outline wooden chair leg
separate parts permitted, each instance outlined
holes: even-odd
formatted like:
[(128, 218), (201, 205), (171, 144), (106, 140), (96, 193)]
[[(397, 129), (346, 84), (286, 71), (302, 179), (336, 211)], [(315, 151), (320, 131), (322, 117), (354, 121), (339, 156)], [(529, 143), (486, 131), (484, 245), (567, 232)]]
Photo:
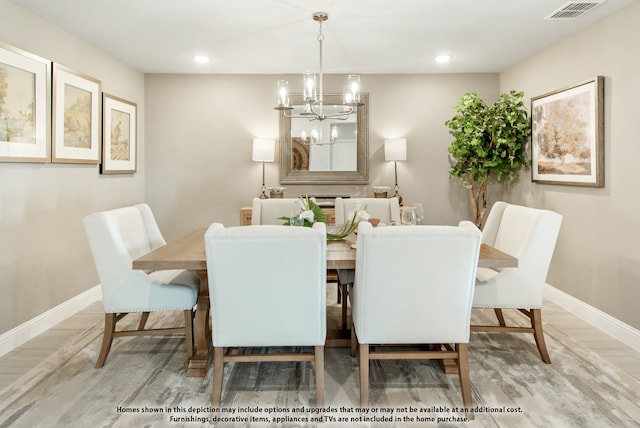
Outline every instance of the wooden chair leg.
[(193, 310), (189, 309), (184, 311), (185, 333), (185, 340), (187, 355), (187, 359), (189, 359), (193, 356), (194, 352), (193, 331)]
[(552, 364), (546, 347), (542, 325), (541, 316), (541, 309), (531, 309), (531, 324), (534, 331), (534, 337), (540, 354), (543, 361), (547, 364)]
[[(456, 350), (458, 354), (457, 363), (464, 408), (472, 409), (472, 399), (470, 378), (469, 374), (468, 353), (468, 344), (464, 343), (458, 343), (456, 346)], [(474, 420), (474, 414), (470, 411), (466, 413), (469, 420)]]
[(140, 320), (138, 326), (137, 330), (140, 331), (144, 330), (147, 321), (149, 316), (150, 312), (142, 312)]
[(315, 358), (314, 360), (315, 364), (316, 386), (316, 407), (320, 408), (324, 406), (324, 346), (315, 346)]
[(224, 347), (214, 347), (214, 367), (213, 378), (212, 401), (212, 406), (216, 408), (220, 407), (222, 392), (222, 383), (224, 359)]
[(102, 368), (110, 351), (111, 346), (113, 341), (113, 334), (115, 330), (116, 320), (116, 314), (112, 313), (105, 313), (105, 324), (104, 328), (103, 339), (100, 352), (95, 368)]
[(494, 311), (498, 320), (500, 326), (506, 326), (506, 325), (502, 311), (502, 309), (500, 308), (494, 308)]
[(359, 348), (360, 354), (359, 360), (360, 388), (360, 404), (362, 408), (368, 407), (369, 381), (369, 344), (360, 344)]

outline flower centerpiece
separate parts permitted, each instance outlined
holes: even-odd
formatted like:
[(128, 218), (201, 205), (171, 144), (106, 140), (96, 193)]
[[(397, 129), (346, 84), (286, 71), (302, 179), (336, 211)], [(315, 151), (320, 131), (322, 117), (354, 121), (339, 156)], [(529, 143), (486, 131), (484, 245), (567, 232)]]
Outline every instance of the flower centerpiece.
[[(299, 213), (292, 217), (278, 217), (278, 219), (283, 221), (283, 225), (288, 226), (293, 225), (297, 225), (305, 227), (312, 227), (314, 223), (319, 222), (326, 223), (326, 218), (324, 213), (320, 207), (311, 199), (307, 195), (304, 197), (300, 197), (301, 204), (301, 208)], [(333, 232), (327, 232), (327, 239), (332, 240), (336, 240), (343, 239), (356, 230), (360, 221), (369, 219), (369, 215), (366, 210), (367, 206), (365, 205), (348, 214), (348, 220), (346, 224), (333, 226), (329, 230), (333, 230)]]
[[(321, 208), (312, 200), (306, 195), (304, 198), (300, 196), (301, 206), (301, 211), (294, 217), (299, 221), (299, 225), (306, 227), (312, 227), (314, 223), (319, 222), (326, 223), (326, 218)], [(283, 225), (287, 226), (291, 225), (291, 218), (285, 216), (277, 218), (284, 221)]]
[(358, 224), (363, 220), (367, 221), (370, 217), (366, 210), (368, 206), (364, 205), (363, 207), (359, 208), (354, 211), (349, 213), (347, 222), (343, 225), (339, 225), (335, 226), (335, 231), (332, 233), (327, 232), (327, 239), (332, 240), (336, 240), (343, 239), (353, 232), (357, 230)]

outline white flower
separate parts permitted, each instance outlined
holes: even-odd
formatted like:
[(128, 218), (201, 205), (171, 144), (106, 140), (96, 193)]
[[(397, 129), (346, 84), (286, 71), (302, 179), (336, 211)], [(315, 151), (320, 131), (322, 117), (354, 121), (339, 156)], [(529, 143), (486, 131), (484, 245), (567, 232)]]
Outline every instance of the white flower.
[(367, 220), (371, 217), (370, 216), (365, 210), (360, 210), (356, 211), (354, 219), (356, 219), (356, 221), (361, 220)]
[(304, 210), (300, 213), (300, 217), (304, 218), (303, 219), (313, 223), (314, 221), (314, 212), (311, 210)]

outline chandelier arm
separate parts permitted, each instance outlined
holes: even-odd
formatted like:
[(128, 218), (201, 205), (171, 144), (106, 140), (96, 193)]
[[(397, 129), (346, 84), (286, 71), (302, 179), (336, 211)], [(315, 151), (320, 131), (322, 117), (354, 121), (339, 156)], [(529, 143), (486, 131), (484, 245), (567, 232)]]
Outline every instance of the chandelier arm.
[(345, 119), (349, 117), (348, 116), (355, 112), (355, 109), (352, 107), (350, 107), (349, 110), (341, 112), (329, 114), (324, 115), (325, 118), (334, 118), (345, 117)]
[(311, 116), (309, 115), (289, 114), (285, 111), (283, 111), (283, 115), (287, 118), (296, 119), (306, 119), (309, 121), (317, 121), (315, 120), (322, 121), (327, 119), (344, 120), (349, 120), (349, 115), (353, 113), (353, 109), (352, 111), (325, 115), (315, 115)]

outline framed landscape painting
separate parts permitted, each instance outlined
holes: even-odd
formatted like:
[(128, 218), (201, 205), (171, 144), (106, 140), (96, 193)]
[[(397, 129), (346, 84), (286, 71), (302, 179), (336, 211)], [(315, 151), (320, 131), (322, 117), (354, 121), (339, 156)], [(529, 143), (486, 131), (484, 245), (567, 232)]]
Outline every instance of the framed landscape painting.
[(100, 102), (101, 82), (92, 78), (55, 63), (53, 63), (53, 120), (52, 143), (52, 161), (64, 163), (79, 163), (98, 164), (100, 160)]
[(47, 60), (0, 42), (0, 162), (48, 162), (50, 158), (49, 150), (50, 130), (50, 92), (51, 62)]
[(540, 183), (600, 187), (604, 187), (604, 118), (603, 114), (604, 78), (599, 76), (593, 79), (568, 88), (563, 89), (532, 98), (531, 103), (532, 127), (532, 181)]
[(102, 174), (114, 174), (135, 173), (137, 166), (137, 104), (125, 100), (108, 94), (103, 94), (103, 151), (101, 169)]

